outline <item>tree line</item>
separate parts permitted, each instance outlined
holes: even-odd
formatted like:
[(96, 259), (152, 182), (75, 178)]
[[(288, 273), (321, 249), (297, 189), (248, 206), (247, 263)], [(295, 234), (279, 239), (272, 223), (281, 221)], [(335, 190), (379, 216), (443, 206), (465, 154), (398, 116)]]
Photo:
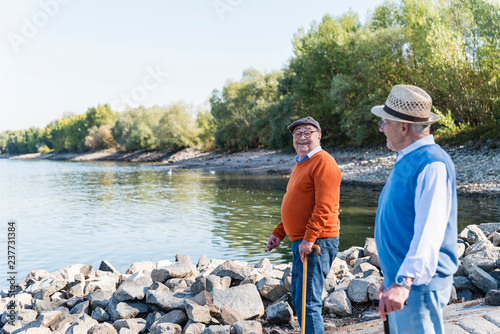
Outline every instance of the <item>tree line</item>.
[(378, 132), (377, 119), (369, 112), (372, 106), (383, 104), (394, 84), (414, 84), (427, 91), (433, 99), (434, 111), (443, 117), (435, 132), (444, 137), (471, 130), (489, 131), (491, 137), (500, 139), (500, 7), (496, 2), (480, 0), (403, 0), (387, 1), (374, 9), (362, 25), (356, 12), (349, 11), (339, 16), (325, 15), (320, 22), (315, 22), (307, 29), (300, 29), (293, 37), (293, 55), (282, 69), (264, 74), (251, 68), (244, 71), (240, 81), (228, 80), (221, 90), (214, 90), (210, 97), (210, 111), (191, 112), (186, 104), (180, 103), (166, 107), (130, 108), (120, 114), (111, 110), (108, 105), (91, 108), (83, 115), (68, 115), (42, 129), (34, 128), (0, 133), (0, 152), (14, 154), (40, 151), (91, 150), (118, 147), (129, 150), (146, 149), (176, 149), (214, 142), (220, 149), (237, 150), (260, 147), (277, 148), (290, 148), (291, 138), (285, 127), (298, 118), (312, 116), (321, 123), (323, 131), (322, 144), (326, 146), (367, 145), (382, 139)]
[[(82, 115), (67, 114), (61, 119), (48, 124), (45, 128), (31, 128), (26, 130), (12, 131), (7, 131), (0, 133), (0, 152), (10, 154), (41, 153), (75, 151), (101, 150), (111, 148), (118, 148), (126, 150), (159, 150), (168, 149), (173, 150), (208, 143), (212, 141), (211, 117), (209, 111), (192, 111), (193, 107), (181, 102), (168, 106), (146, 108), (142, 106), (137, 108), (128, 108), (122, 113), (114, 112), (108, 104), (90, 108)], [(192, 116), (196, 112), (196, 118)]]

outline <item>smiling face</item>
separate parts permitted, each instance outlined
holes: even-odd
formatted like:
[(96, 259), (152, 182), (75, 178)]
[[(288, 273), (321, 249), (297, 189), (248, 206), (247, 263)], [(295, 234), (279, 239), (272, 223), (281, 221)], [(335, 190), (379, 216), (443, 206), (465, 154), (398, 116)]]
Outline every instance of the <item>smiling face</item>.
[(317, 128), (312, 125), (306, 124), (302, 124), (304, 125), (299, 125), (295, 127), (293, 132), (294, 134), (298, 132), (302, 133), (306, 131), (310, 131), (313, 132), (309, 138), (308, 138), (303, 134), (298, 138), (294, 136), (293, 139), (293, 145), (300, 159), (301, 159), (307, 154), (319, 146), (320, 146), (321, 133), (318, 132)]

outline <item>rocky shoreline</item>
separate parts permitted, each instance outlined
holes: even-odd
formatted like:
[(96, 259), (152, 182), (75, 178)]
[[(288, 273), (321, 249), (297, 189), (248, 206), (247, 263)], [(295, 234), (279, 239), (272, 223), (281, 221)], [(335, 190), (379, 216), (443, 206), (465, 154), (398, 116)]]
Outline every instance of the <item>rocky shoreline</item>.
[[(82, 161), (110, 161), (153, 162), (160, 167), (172, 169), (199, 169), (229, 172), (267, 174), (290, 174), (294, 165), (294, 153), (276, 150), (258, 149), (232, 153), (217, 151), (203, 151), (192, 148), (176, 151), (147, 151), (125, 152), (113, 150), (85, 153), (66, 153), (32, 154), (13, 156), (0, 156), (0, 158), (21, 159), (40, 159)], [(476, 196), (497, 197), (500, 193), (500, 149), (483, 148), (460, 146), (443, 147), (450, 155), (456, 165), (457, 181), (457, 190), (460, 195), (469, 196)], [(395, 161), (395, 155), (384, 146), (371, 147), (373, 148), (356, 149), (327, 150), (336, 160), (342, 172), (342, 183), (347, 184), (355, 184), (378, 187), (384, 184), (391, 171)]]
[[(10, 289), (1, 292), (0, 309), (0, 324), (4, 334), (27, 333), (117, 333), (124, 334), (147, 333), (211, 334), (216, 333), (299, 333), (298, 321), (293, 311), (290, 295), (292, 263), (274, 266), (266, 258), (254, 265), (236, 261), (226, 261), (201, 257), (195, 266), (188, 256), (178, 254), (173, 262), (167, 261), (133, 263), (123, 275), (106, 261), (102, 261), (97, 271), (90, 265), (74, 264), (52, 273), (34, 269), (23, 281), (11, 284)], [(368, 238), (364, 247), (352, 247), (337, 256), (324, 286), (323, 301), (326, 330), (334, 330), (350, 324), (380, 318), (372, 303), (383, 280), (378, 263), (378, 257), (373, 239)], [(457, 248), (461, 266), (454, 277), (451, 304), (481, 298), (490, 305), (500, 306), (500, 222), (468, 226), (458, 235)]]

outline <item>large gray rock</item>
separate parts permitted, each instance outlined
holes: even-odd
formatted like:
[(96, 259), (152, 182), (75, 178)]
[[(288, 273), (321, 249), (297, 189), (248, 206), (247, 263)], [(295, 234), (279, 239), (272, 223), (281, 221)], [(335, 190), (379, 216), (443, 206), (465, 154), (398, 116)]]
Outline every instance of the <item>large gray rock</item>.
[(476, 225), (469, 225), (459, 234), (459, 238), (460, 238), (466, 241), (471, 245), (475, 243), (483, 240), (487, 240), (487, 238), (481, 229)]
[(354, 275), (349, 272), (336, 284), (335, 291), (345, 290), (347, 293), (347, 290), (351, 282), (355, 277)]
[(489, 290), (485, 297), (485, 303), (489, 305), (498, 306), (500, 306), (500, 290)]
[(49, 276), (54, 278), (68, 282), (73, 282), (76, 275), (80, 274), (87, 266), (83, 264), (73, 264), (54, 272), (49, 274)]
[(363, 251), (363, 256), (366, 257), (371, 256), (375, 254), (377, 254), (376, 244), (375, 243), (375, 239), (373, 238), (366, 238), (365, 241), (365, 243)]
[(355, 272), (356, 276), (363, 277), (371, 276), (372, 275), (377, 276), (381, 276), (381, 274), (377, 267), (373, 265), (368, 262), (359, 262), (355, 267)]
[(266, 312), (266, 320), (271, 323), (288, 323), (292, 319), (293, 315), (293, 311), (291, 307), (288, 302), (284, 301), (278, 301), (268, 306)]
[(164, 283), (171, 291), (184, 290), (188, 287), (190, 287), (195, 281), (196, 280), (192, 277), (188, 277), (190, 278), (173, 278), (169, 279)]
[[(66, 293), (68, 297), (84, 297), (85, 293), (84, 294), (85, 285), (85, 281), (77, 281), (69, 283), (67, 288)], [(75, 275), (77, 276), (81, 275), (83, 278), (83, 275), (79, 274), (80, 275)]]
[(370, 284), (367, 291), (369, 300), (379, 299), (378, 298), (378, 294), (380, 287), (383, 283), (383, 277), (380, 277), (378, 280), (371, 283)]
[(465, 256), (471, 255), (478, 252), (483, 251), (485, 251), (493, 249), (494, 247), (490, 241), (488, 240), (483, 240), (476, 242), (476, 243), (469, 247), (465, 250)]
[(324, 307), (328, 310), (328, 313), (332, 313), (338, 316), (343, 317), (352, 316), (352, 306), (351, 302), (347, 296), (345, 289), (340, 291), (334, 291), (325, 299), (323, 303)]
[(52, 324), (50, 325), (50, 329), (53, 331), (62, 331), (63, 327), (69, 328), (70, 325), (79, 320), (82, 315), (73, 314), (73, 315), (69, 314), (69, 311), (68, 314), (65, 314)]
[(212, 325), (208, 327), (201, 333), (204, 334), (230, 334), (231, 325)]
[(153, 283), (153, 282), (150, 278), (146, 276), (141, 272), (137, 272), (126, 279), (118, 288), (114, 294), (114, 298), (119, 301), (135, 300), (139, 300), (144, 299), (146, 293), (149, 288)]
[(483, 223), (478, 226), (478, 228), (487, 236), (488, 236), (496, 231), (500, 228), (500, 223)]
[(70, 297), (66, 302), (66, 306), (70, 309), (74, 307), (76, 305), (83, 302), (85, 300), (81, 297)]
[(185, 325), (187, 323), (188, 319), (188, 318), (184, 312), (185, 311), (179, 310), (172, 310), (164, 315), (156, 321), (154, 322), (152, 326), (163, 323), (174, 323), (180, 325), (181, 327)]
[(211, 321), (212, 317), (210, 312), (210, 308), (206, 306), (202, 306), (194, 302), (190, 301), (185, 301), (184, 308), (189, 319), (197, 323), (209, 324)]
[(60, 279), (51, 277), (47, 277), (37, 282), (36, 282), (25, 289), (24, 292), (34, 295), (39, 292), (42, 291), (48, 295), (51, 295), (63, 289), (65, 289), (68, 283), (67, 281)]
[(165, 312), (161, 311), (154, 311), (150, 313), (149, 313), (147, 317), (146, 318), (146, 328), (150, 328), (152, 325), (154, 323), (164, 315), (165, 315)]
[(89, 315), (90, 311), (89, 307), (90, 305), (89, 301), (85, 301), (75, 305), (70, 311), (70, 314), (85, 314)]
[(202, 255), (198, 261), (197, 265), (197, 269), (199, 270), (203, 268), (205, 268), (210, 264), (210, 260), (208, 256), (207, 255)]
[(191, 259), (188, 255), (180, 254), (176, 254), (175, 258), (175, 262), (185, 262), (191, 264), (192, 264), (192, 260)]
[(204, 330), (206, 327), (206, 325), (201, 323), (197, 323), (190, 321), (186, 324), (186, 325), (183, 331), (183, 334), (201, 334)]
[(373, 265), (378, 268), (380, 268), (379, 259), (378, 254), (372, 254), (374, 255), (370, 256), (369, 263)]
[(220, 309), (220, 319), (223, 325), (231, 325), (236, 322), (244, 320), (243, 315), (242, 315), (237, 311), (227, 306), (222, 306)]
[(357, 303), (362, 303), (368, 301), (368, 288), (370, 284), (377, 281), (377, 277), (370, 276), (365, 278), (356, 278), (351, 281), (347, 290), (347, 294), (350, 300)]
[(228, 276), (222, 277), (214, 275), (207, 275), (209, 276), (200, 278), (193, 283), (190, 287), (191, 291), (196, 294), (200, 293), (201, 291), (205, 291), (210, 292), (216, 289), (220, 289), (225, 290), (229, 288), (231, 283), (231, 277)]
[(140, 315), (145, 315), (148, 311), (148, 306), (142, 303), (126, 302), (120, 302), (116, 303), (112, 301), (108, 306), (106, 311), (110, 316), (110, 320), (115, 321), (121, 319), (125, 319), (134, 318)]
[(248, 319), (264, 315), (264, 306), (261, 298), (256, 286), (249, 284), (245, 284), (245, 285), (233, 287), (227, 290), (216, 290), (212, 291), (213, 303), (218, 306), (221, 307), (226, 305), (241, 313), (244, 317), (244, 319)]
[(324, 290), (328, 293), (330, 293), (334, 291), (337, 284), (337, 279), (335, 278), (327, 278), (325, 281), (324, 286)]
[(126, 274), (133, 274), (139, 272), (143, 272), (145, 271), (150, 272), (154, 269), (156, 268), (156, 264), (150, 261), (141, 261), (143, 262), (138, 262), (134, 263), (127, 269)]
[(280, 280), (268, 277), (264, 277), (258, 282), (256, 286), (262, 296), (263, 297), (268, 299), (272, 301), (276, 301), (288, 292), (284, 284)]
[(202, 291), (189, 300), (191, 300), (202, 306), (205, 305), (209, 304), (213, 304), (213, 301), (212, 296), (209, 292), (205, 291)]
[(99, 270), (113, 273), (114, 274), (120, 276), (121, 274), (119, 271), (106, 260), (103, 260), (100, 265), (99, 268)]
[(488, 236), (488, 240), (495, 246), (500, 246), (500, 233), (498, 232), (493, 232)]
[(96, 307), (92, 312), (91, 317), (97, 321), (100, 322), (102, 322), (110, 320), (110, 318), (106, 311), (100, 307)]
[(108, 292), (104, 291), (95, 291), (93, 292), (92, 292), (87, 295), (87, 299), (90, 303), (91, 308), (94, 309), (99, 307), (105, 309), (106, 309), (109, 303), (112, 296), (112, 294)]
[(87, 315), (83, 313), (75, 322), (71, 323), (70, 327), (67, 329), (66, 334), (87, 334), (88, 330), (89, 330), (94, 326), (98, 324), (98, 322)]
[(336, 257), (333, 262), (329, 273), (327, 277), (328, 278), (342, 279), (349, 271), (348, 265), (347, 265), (346, 261)]
[(123, 328), (126, 328), (132, 330), (137, 333), (144, 331), (146, 328), (146, 320), (145, 320), (141, 318), (131, 318), (129, 319), (122, 319), (118, 320), (113, 323), (113, 327), (117, 330), (115, 331), (119, 331)]
[(258, 262), (254, 267), (254, 268), (271, 269), (272, 269), (272, 265), (268, 258), (264, 258)]
[(479, 251), (470, 255), (464, 257), (462, 261), (463, 264), (467, 273), (469, 273), (471, 266), (475, 265), (487, 272), (491, 272), (497, 268), (496, 262), (500, 257), (500, 248), (494, 246), (494, 248), (486, 250)]
[(15, 295), (15, 299), (14, 299), (16, 307), (15, 308), (17, 309), (21, 308), (26, 309), (32, 308), (33, 298), (31, 294), (29, 293), (19, 293)]
[(363, 256), (363, 248), (361, 247), (353, 246), (348, 249), (344, 251), (340, 252), (338, 252), (336, 257), (345, 261), (349, 264), (351, 261)]
[(476, 288), (468, 278), (463, 276), (454, 276), (453, 279), (453, 285), (457, 291), (460, 291), (466, 289), (471, 290), (475, 290)]
[(55, 303), (51, 302), (47, 300), (39, 299), (33, 299), (32, 306), (31, 308), (35, 310), (39, 313), (41, 313), (47, 311), (51, 311), (59, 307), (59, 305)]
[(103, 323), (101, 324), (97, 324), (93, 326), (93, 327), (89, 329), (88, 334), (117, 334), (117, 331), (111, 324), (107, 323)]
[(263, 329), (261, 323), (257, 321), (240, 321), (242, 322), (237, 322), (232, 325), (231, 328), (231, 333), (240, 334), (259, 334), (263, 333)]
[(151, 288), (147, 291), (146, 298), (146, 302), (149, 304), (153, 304), (162, 307), (166, 312), (170, 311), (174, 309), (179, 309), (183, 307), (184, 301), (192, 299), (195, 296), (192, 294), (181, 292), (170, 292), (163, 284), (160, 288), (152, 290)]
[(246, 263), (238, 261), (232, 261), (228, 260), (223, 263), (216, 268), (211, 274), (222, 277), (228, 276), (235, 280), (243, 281), (249, 274), (249, 271), (246, 265)]
[(34, 270), (27, 274), (25, 281), (27, 282), (30, 280), (38, 281), (49, 276), (49, 273), (47, 271), (38, 269), (39, 270)]
[(101, 276), (88, 280), (86, 284), (85, 291), (85, 295), (95, 291), (103, 291), (112, 294), (116, 291), (116, 288), (119, 281), (119, 276), (115, 275), (111, 273), (109, 275)]
[(37, 321), (41, 326), (45, 327), (49, 327), (53, 324), (60, 318), (64, 315), (61, 311), (46, 311), (44, 312), (43, 312), (38, 316)]
[(160, 268), (153, 269), (151, 273), (151, 277), (153, 281), (163, 283), (169, 279), (174, 278), (184, 278), (188, 277), (195, 276), (196, 272), (196, 268), (193, 264), (186, 262), (177, 262), (172, 265)]
[(473, 265), (469, 269), (469, 274), (468, 278), (473, 284), (481, 290), (486, 293), (491, 290), (498, 290), (499, 282), (486, 272), (477, 266)]
[(160, 323), (158, 324), (154, 324), (150, 329), (150, 334), (181, 334), (182, 330), (182, 328), (180, 325), (172, 323)]

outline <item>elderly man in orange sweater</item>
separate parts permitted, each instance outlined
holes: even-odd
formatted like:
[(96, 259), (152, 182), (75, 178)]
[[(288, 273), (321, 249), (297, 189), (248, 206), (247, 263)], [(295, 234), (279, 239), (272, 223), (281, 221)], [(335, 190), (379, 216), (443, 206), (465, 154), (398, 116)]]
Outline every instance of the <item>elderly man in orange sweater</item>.
[[(308, 256), (307, 269), (306, 320), (301, 326), (305, 326), (305, 332), (309, 334), (324, 333), (324, 326), (322, 314), (322, 295), (324, 282), (338, 250), (339, 238), (339, 199), (341, 176), (340, 169), (332, 156), (320, 147), (321, 131), (319, 123), (311, 117), (305, 117), (290, 124), (288, 128), (293, 135), (293, 144), (297, 153), (295, 166), (289, 180), (282, 204), (281, 211), (281, 221), (271, 234), (267, 244), (266, 251), (270, 251), (278, 246), (287, 235), (293, 243), (292, 249), (293, 253), (292, 285), (291, 292), (295, 310), (300, 322), (302, 314), (302, 278), (304, 257)], [(311, 251), (314, 244), (321, 246), (321, 253), (317, 255)]]

